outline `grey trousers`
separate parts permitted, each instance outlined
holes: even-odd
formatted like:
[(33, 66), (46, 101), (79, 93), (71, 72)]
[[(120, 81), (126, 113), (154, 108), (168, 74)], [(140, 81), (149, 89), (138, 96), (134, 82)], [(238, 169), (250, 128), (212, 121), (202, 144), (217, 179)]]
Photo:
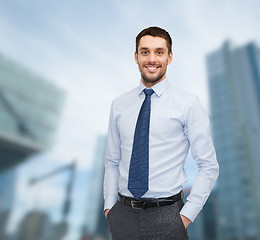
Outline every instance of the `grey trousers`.
[(166, 206), (143, 209), (134, 209), (118, 201), (108, 213), (107, 218), (108, 223), (113, 240), (185, 240), (189, 239), (188, 236), (187, 231), (184, 226), (179, 213), (184, 204), (182, 199), (174, 204)]

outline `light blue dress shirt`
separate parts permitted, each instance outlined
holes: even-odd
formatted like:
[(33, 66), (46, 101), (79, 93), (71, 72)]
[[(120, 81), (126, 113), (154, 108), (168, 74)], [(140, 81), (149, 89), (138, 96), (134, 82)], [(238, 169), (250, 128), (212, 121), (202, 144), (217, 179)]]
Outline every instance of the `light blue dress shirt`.
[[(184, 168), (185, 161), (190, 147), (191, 153), (198, 166), (198, 173), (196, 177), (187, 200), (180, 213), (187, 217), (193, 221), (201, 210), (207, 199), (218, 176), (219, 168), (216, 157), (215, 151), (209, 131), (209, 120), (207, 115), (197, 97), (179, 90), (169, 85), (168, 81), (165, 79), (152, 87), (154, 92), (151, 98), (150, 134), (149, 139), (149, 189), (142, 198), (155, 198), (168, 197), (179, 193), (182, 189), (182, 185), (187, 181), (187, 177)], [(105, 157), (104, 198), (105, 200), (104, 209), (110, 209), (116, 203), (118, 196), (118, 192), (126, 196), (133, 197), (127, 187), (130, 162), (136, 123), (140, 109), (145, 97), (144, 91), (145, 87), (141, 81), (140, 86), (122, 95), (114, 100), (111, 107), (110, 117)]]

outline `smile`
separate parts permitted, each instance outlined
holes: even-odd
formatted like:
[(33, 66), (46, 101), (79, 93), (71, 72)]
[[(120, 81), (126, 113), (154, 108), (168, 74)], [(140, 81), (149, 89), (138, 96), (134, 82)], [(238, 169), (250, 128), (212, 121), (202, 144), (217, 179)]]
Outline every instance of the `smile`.
[(146, 70), (147, 68), (149, 72), (153, 72), (157, 71), (157, 69), (161, 66), (145, 66)]

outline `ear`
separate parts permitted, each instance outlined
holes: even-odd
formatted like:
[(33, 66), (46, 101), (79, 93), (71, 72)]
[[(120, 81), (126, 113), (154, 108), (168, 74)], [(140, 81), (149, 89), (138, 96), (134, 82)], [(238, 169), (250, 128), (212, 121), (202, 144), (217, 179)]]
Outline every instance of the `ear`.
[(138, 64), (138, 54), (139, 53), (135, 52), (134, 56), (136, 64)]
[(167, 65), (168, 65), (172, 62), (173, 56), (172, 50), (169, 54), (168, 58), (168, 62)]

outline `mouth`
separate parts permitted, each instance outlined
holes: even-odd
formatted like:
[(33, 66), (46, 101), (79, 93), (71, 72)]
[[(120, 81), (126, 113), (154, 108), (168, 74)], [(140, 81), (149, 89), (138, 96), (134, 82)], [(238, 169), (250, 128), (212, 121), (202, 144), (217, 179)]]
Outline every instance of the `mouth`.
[(145, 67), (148, 71), (152, 73), (157, 71), (157, 69), (161, 66), (155, 65), (157, 66), (153, 65), (146, 65)]

